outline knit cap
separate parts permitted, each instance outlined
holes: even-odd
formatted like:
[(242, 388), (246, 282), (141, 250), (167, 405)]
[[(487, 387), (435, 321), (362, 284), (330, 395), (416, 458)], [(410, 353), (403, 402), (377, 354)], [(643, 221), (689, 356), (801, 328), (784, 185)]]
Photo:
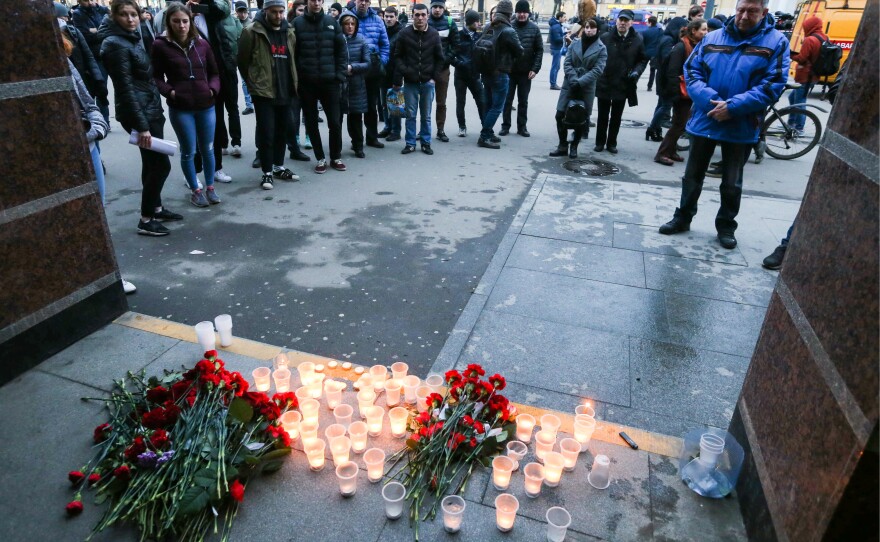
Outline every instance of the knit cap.
[(496, 7), (495, 13), (507, 15), (508, 19), (514, 12), (514, 8), (512, 2), (509, 0), (500, 0)]
[(468, 26), (480, 20), (480, 16), (479, 13), (472, 9), (469, 9), (465, 14), (465, 25)]
[(515, 7), (515, 13), (530, 13), (530, 3), (526, 0), (517, 0)]
[(281, 7), (286, 9), (286, 4), (285, 0), (264, 0), (263, 5), (263, 10), (267, 10), (273, 7)]

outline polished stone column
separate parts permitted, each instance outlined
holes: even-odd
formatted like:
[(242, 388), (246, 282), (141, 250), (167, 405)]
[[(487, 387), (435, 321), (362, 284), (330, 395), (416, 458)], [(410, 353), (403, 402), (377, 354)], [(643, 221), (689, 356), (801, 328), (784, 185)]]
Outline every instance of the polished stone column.
[(53, 7), (49, 0), (0, 1), (0, 141), (0, 285), (0, 385), (103, 325), (128, 309), (85, 138)]
[(751, 540), (809, 541), (818, 540), (868, 540), (877, 538), (878, 483), (877, 472), (878, 380), (878, 290), (880, 253), (878, 249), (878, 181), (878, 2), (869, 2), (849, 61), (847, 76), (832, 111), (772, 299), (730, 429), (747, 451), (747, 459), (736, 491)]

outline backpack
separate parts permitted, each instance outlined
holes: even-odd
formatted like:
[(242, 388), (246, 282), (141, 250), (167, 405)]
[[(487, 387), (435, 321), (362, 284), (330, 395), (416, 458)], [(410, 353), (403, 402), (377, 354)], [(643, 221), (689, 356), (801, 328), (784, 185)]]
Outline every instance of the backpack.
[(821, 41), (821, 45), (817, 59), (813, 64), (811, 68), (813, 75), (820, 76), (829, 76), (833, 75), (839, 71), (842, 55), (842, 51), (841, 47), (817, 35), (812, 35)]
[(573, 99), (568, 102), (565, 112), (563, 122), (566, 126), (574, 128), (581, 127), (588, 120), (587, 113), (584, 101), (579, 99)]
[(496, 56), (495, 43), (500, 32), (496, 32), (496, 29), (490, 27), (485, 30), (477, 41), (473, 44), (472, 57), (473, 65), (480, 74), (493, 74), (496, 68)]

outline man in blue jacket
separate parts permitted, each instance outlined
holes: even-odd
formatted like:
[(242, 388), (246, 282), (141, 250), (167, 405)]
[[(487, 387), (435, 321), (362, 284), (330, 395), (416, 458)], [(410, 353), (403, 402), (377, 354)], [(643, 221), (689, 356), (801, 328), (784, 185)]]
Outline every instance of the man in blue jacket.
[(685, 64), (684, 72), (688, 93), (694, 104), (686, 129), (693, 139), (684, 176), (680, 203), (672, 220), (660, 227), (659, 232), (667, 235), (688, 231), (697, 206), (707, 169), (716, 146), (721, 145), (723, 167), (720, 191), (721, 203), (715, 222), (719, 242), (724, 248), (733, 249), (738, 244), (734, 234), (741, 199), (744, 164), (752, 146), (757, 142), (764, 110), (777, 101), (784, 89), (790, 64), (788, 40), (774, 28), (765, 0), (738, 0), (735, 15), (722, 30), (710, 33), (699, 43)]
[(366, 143), (368, 147), (383, 148), (384, 144), (378, 140), (378, 112), (380, 105), (380, 89), (382, 82), (382, 67), (388, 64), (390, 53), (390, 44), (385, 23), (370, 7), (372, 0), (356, 0), (355, 4), (358, 21), (358, 33), (366, 42), (370, 50), (371, 66), (365, 78), (367, 94), (367, 111), (364, 117), (364, 122), (366, 129)]
[(651, 92), (653, 85), (658, 66), (657, 61), (657, 56), (660, 43), (664, 34), (662, 29), (657, 26), (657, 18), (653, 16), (648, 18), (648, 24), (649, 28), (642, 32), (642, 37), (645, 48), (645, 52), (650, 60), (650, 70), (647, 90)]
[(548, 22), (549, 28), (549, 43), (551, 51), (552, 62), (550, 72), (550, 86), (551, 90), (561, 90), (557, 83), (557, 78), (561, 62), (562, 50), (565, 44), (564, 38), (565, 32), (563, 25), (566, 19), (566, 14), (560, 11), (556, 14), (555, 18), (551, 18)]

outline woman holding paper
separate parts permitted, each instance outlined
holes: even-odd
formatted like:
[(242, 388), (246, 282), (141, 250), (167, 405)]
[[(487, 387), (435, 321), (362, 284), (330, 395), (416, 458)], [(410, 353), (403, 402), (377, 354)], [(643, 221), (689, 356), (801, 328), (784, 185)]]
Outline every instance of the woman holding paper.
[[(221, 201), (214, 187), (215, 162), (213, 145), (216, 120), (214, 107), (215, 97), (220, 91), (219, 71), (209, 43), (200, 37), (194, 24), (191, 10), (182, 4), (172, 2), (166, 9), (164, 19), (167, 24), (167, 33), (157, 38), (152, 49), (153, 79), (159, 91), (167, 100), (171, 123), (180, 143), (180, 163), (186, 179), (192, 191), (190, 202), (197, 207), (206, 207), (210, 204), (217, 204)], [(205, 193), (200, 189), (194, 160), (197, 141), (205, 178)]]
[(100, 56), (114, 84), (116, 117), (126, 131), (136, 135), (142, 161), (141, 178), (142, 182), (141, 215), (136, 232), (143, 235), (163, 236), (171, 232), (159, 221), (164, 220), (183, 220), (182, 216), (162, 207), (161, 192), (170, 171), (170, 160), (168, 156), (151, 150), (153, 136), (162, 139), (165, 119), (158, 90), (153, 81), (150, 60), (142, 45), (139, 32), (140, 20), (140, 10), (136, 0), (113, 0), (109, 17), (106, 18), (97, 32), (102, 41)]

